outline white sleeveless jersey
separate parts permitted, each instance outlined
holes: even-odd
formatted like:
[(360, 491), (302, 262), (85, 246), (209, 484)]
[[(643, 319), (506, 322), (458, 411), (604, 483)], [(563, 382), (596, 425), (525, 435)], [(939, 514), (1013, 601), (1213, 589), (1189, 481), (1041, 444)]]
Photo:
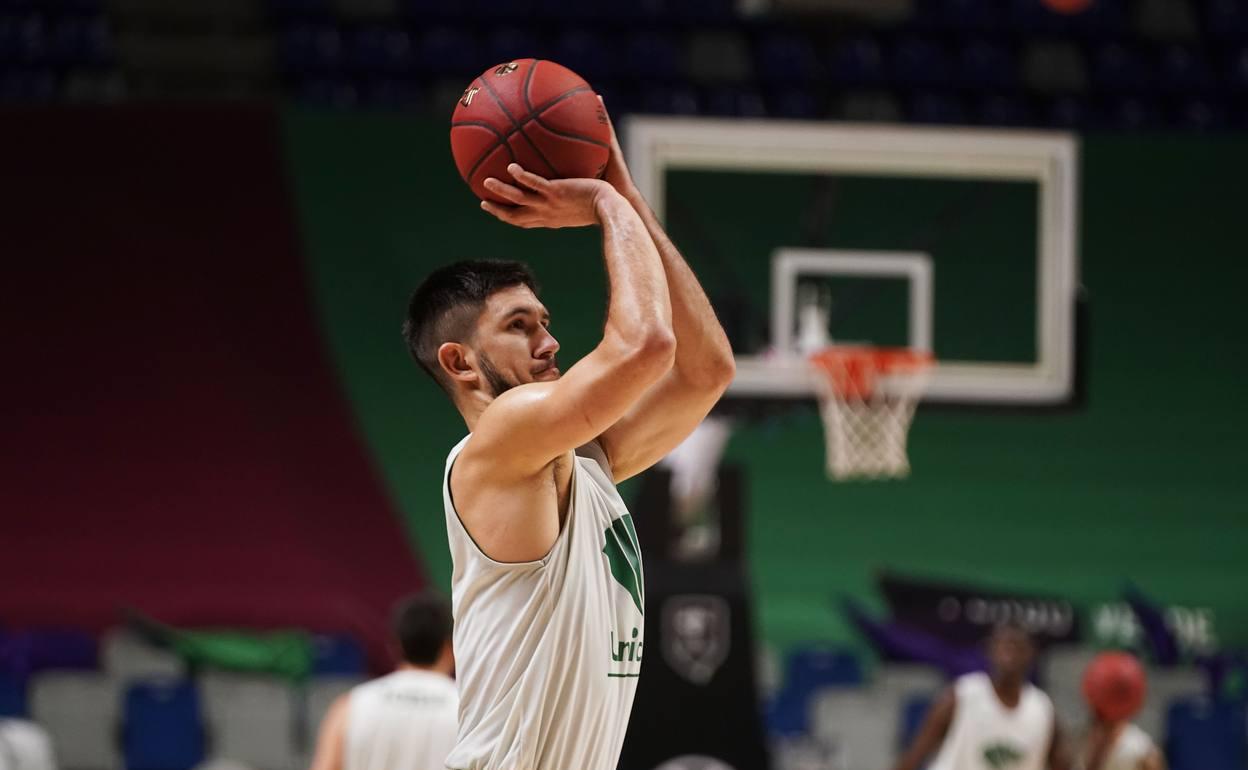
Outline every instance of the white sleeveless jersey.
[[(1155, 745), (1149, 735), (1134, 724), (1128, 723), (1122, 729), (1108, 752), (1102, 765), (1097, 768), (1086, 768), (1086, 770), (1139, 770), (1140, 763), (1155, 750)], [(1087, 748), (1086, 741), (1080, 753), (1081, 759), (1087, 756)]]
[(1042, 770), (1046, 768), (1054, 727), (1054, 709), (1048, 696), (1030, 684), (1024, 684), (1017, 707), (1010, 709), (1002, 704), (987, 673), (974, 673), (959, 678), (954, 685), (956, 700), (954, 716), (943, 744), (929, 770)]
[(642, 655), (644, 590), (640, 552), (632, 519), (615, 487), (605, 455), (595, 442), (576, 451), (566, 521), (551, 551), (540, 561), (502, 564), (487, 557), (470, 538), (454, 507), (449, 486), (450, 470), (468, 437), (450, 451), (444, 475), (444, 503), (453, 570), (454, 644), (461, 698), (459, 737), (446, 765), (454, 770), (616, 770), (640, 672)]
[(344, 753), (344, 770), (443, 770), (446, 758), (453, 746), (457, 732), (458, 696), (455, 681), (442, 674), (428, 671), (400, 670), (357, 686), (350, 691), (347, 712), (347, 726)]

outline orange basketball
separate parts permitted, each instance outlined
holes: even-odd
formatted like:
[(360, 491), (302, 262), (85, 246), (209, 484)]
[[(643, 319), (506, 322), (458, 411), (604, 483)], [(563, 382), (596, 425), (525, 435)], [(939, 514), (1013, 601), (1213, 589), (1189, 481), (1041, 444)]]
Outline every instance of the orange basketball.
[(521, 59), (491, 67), (474, 80), (464, 92), (453, 112), (451, 131), (452, 154), (459, 172), (478, 198), (496, 200), (482, 185), (488, 176), (511, 182), (506, 168), (512, 161), (545, 178), (602, 177), (610, 154), (610, 127), (604, 107), (591, 87), (578, 74), (552, 61)]
[(1130, 718), (1142, 707), (1146, 691), (1146, 679), (1142, 666), (1133, 655), (1123, 652), (1105, 652), (1096, 656), (1085, 671), (1082, 683), (1083, 694), (1092, 710), (1101, 718), (1108, 721), (1118, 721)]
[(1093, 0), (1043, 0), (1046, 7), (1055, 12), (1065, 14), (1075, 14), (1086, 10), (1092, 4)]

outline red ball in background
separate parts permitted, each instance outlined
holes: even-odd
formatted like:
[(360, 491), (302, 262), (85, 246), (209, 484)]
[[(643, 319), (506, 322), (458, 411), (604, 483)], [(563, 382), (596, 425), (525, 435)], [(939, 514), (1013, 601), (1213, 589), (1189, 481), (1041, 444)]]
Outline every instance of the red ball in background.
[(1144, 671), (1138, 660), (1133, 655), (1123, 652), (1107, 652), (1096, 655), (1085, 671), (1082, 683), (1083, 694), (1093, 711), (1101, 718), (1110, 721), (1118, 721), (1130, 718), (1142, 707), (1146, 692), (1146, 679)]
[(498, 200), (482, 186), (488, 176), (513, 182), (505, 167), (514, 161), (529, 171), (547, 178), (602, 177), (610, 152), (610, 127), (604, 107), (588, 83), (574, 72), (549, 60), (521, 59), (491, 67), (469, 85), (454, 110), (451, 126), (451, 149), (460, 175), (479, 198)]

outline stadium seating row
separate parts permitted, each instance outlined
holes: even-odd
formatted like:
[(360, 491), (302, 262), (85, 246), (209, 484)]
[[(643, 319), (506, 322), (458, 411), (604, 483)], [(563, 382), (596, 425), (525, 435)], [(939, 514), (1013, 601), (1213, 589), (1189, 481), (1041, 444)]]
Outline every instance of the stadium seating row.
[(365, 660), (360, 646), (348, 636), (313, 636), (312, 676), (301, 686), (273, 676), (208, 671), (193, 676), (180, 656), (148, 644), (124, 630), (109, 631), (98, 644), (90, 634), (69, 630), (39, 630), (0, 635), (0, 717), (27, 717), (41, 724), (50, 733), (60, 767), (69, 770), (104, 770), (108, 768), (190, 768), (206, 758), (226, 759), (262, 770), (286, 770), (300, 765), (310, 752), (317, 725), (333, 699), (364, 678)]
[[(927, 666), (887, 664), (867, 677), (857, 657), (843, 650), (816, 647), (793, 650), (781, 665), (774, 652), (765, 650), (760, 657), (760, 691), (767, 695), (766, 719), (776, 765), (781, 770), (833, 766), (850, 770), (887, 766), (900, 748), (910, 741), (934, 696), (945, 683), (940, 673)], [(1230, 770), (1243, 767), (1248, 751), (1248, 729), (1243, 704), (1213, 702), (1208, 696), (1205, 676), (1194, 668), (1152, 669), (1149, 674), (1149, 699), (1134, 721), (1163, 744), (1174, 770)], [(1086, 722), (1086, 710), (1079, 690), (1082, 673), (1095, 651), (1079, 647), (1051, 650), (1043, 659), (1039, 675), (1063, 723), (1073, 728)]]

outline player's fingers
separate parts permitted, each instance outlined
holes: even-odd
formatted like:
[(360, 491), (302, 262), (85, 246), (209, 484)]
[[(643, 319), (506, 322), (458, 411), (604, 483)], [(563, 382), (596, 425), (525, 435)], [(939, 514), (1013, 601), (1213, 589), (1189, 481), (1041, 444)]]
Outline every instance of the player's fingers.
[(498, 196), (514, 203), (521, 205), (534, 202), (535, 197), (531, 194), (513, 185), (508, 184), (492, 177), (486, 179), (483, 183), (486, 189)]
[(520, 222), (523, 217), (523, 213), (520, 209), (489, 201), (483, 200), (481, 203), (481, 208), (501, 221), (505, 223), (517, 226), (525, 226)]
[(507, 170), (515, 180), (525, 187), (538, 192), (544, 191), (549, 185), (548, 180), (524, 169), (517, 163), (508, 164)]

